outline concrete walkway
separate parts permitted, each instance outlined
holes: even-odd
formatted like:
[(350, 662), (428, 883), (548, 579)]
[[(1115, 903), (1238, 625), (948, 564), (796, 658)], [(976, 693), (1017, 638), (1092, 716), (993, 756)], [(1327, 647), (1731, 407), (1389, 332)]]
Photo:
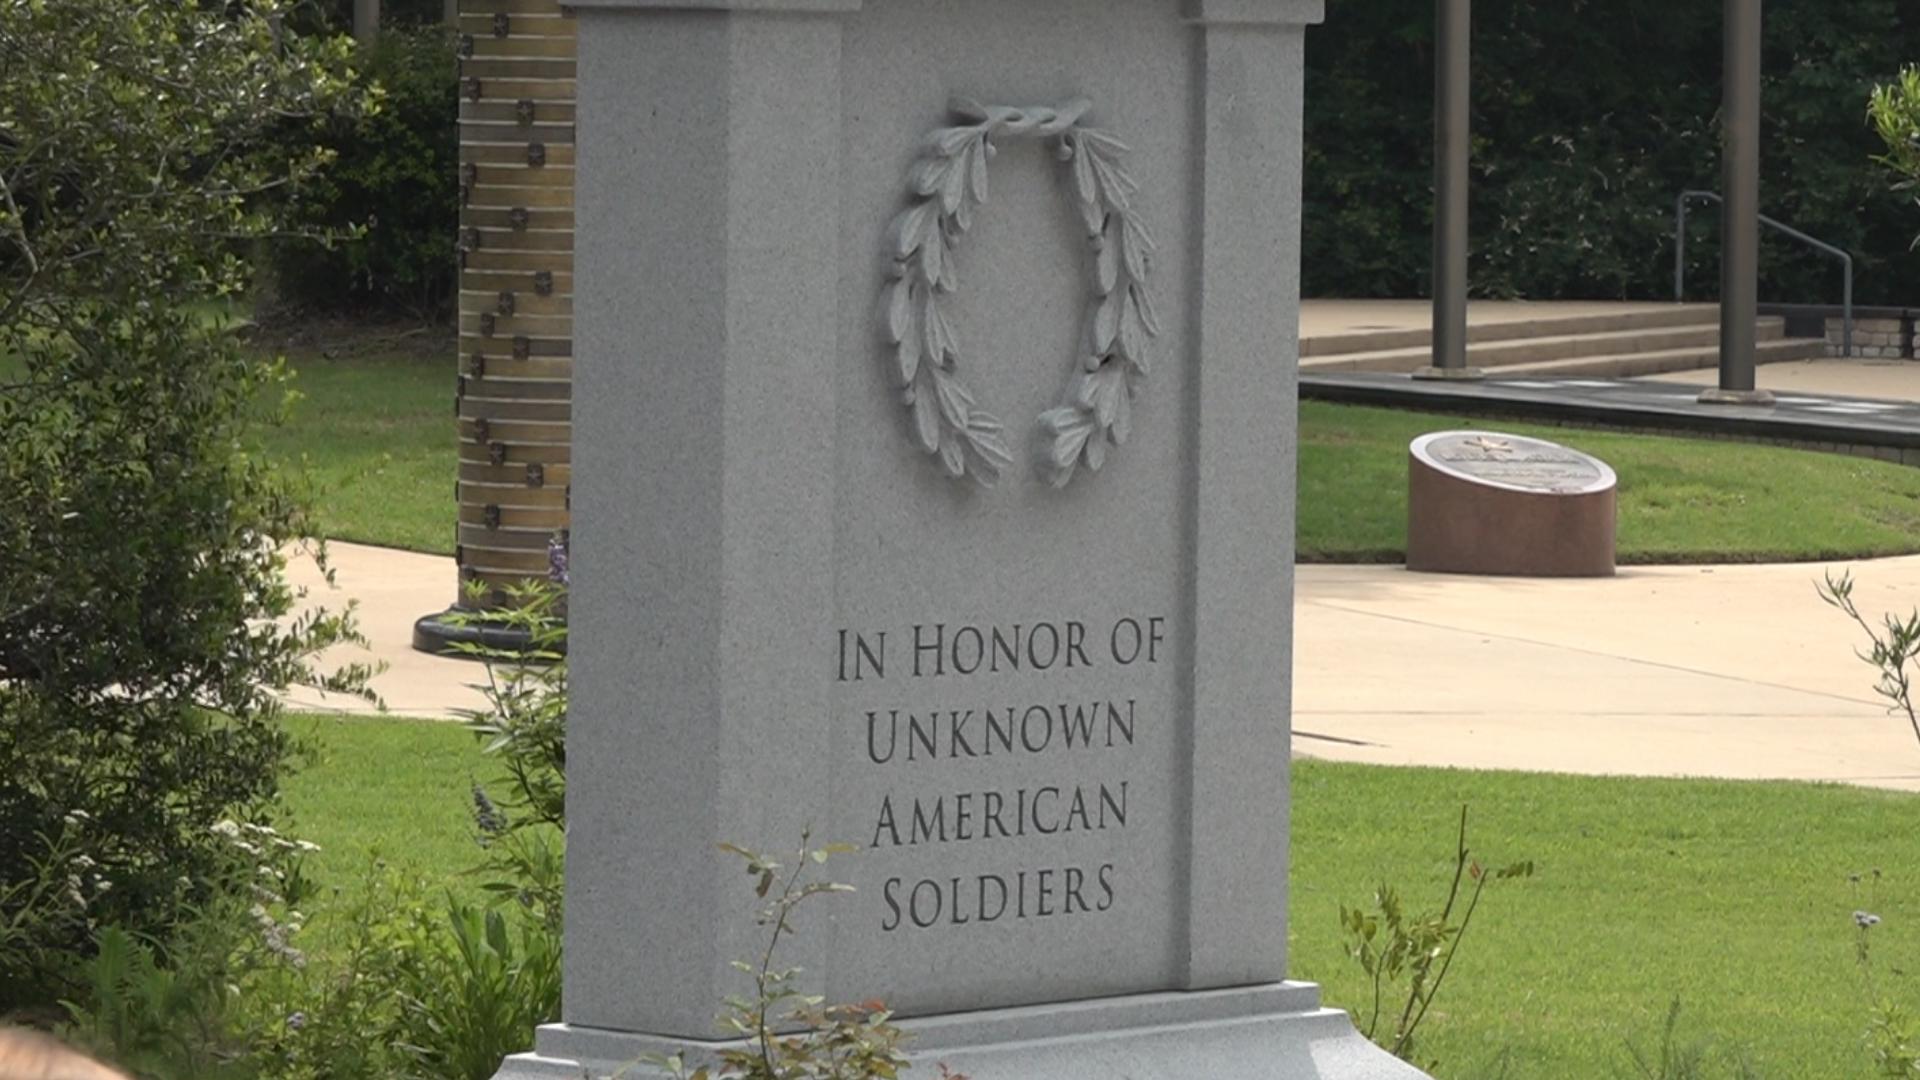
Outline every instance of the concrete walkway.
[[(392, 715), (451, 719), (462, 709), (485, 707), (485, 699), (478, 687), (487, 678), (484, 664), (434, 656), (411, 649), (413, 621), (445, 610), (456, 597), (457, 570), (452, 558), (335, 542), (326, 547), (335, 582), (330, 587), (312, 558), (289, 552), (288, 578), (295, 587), (306, 591), (306, 604), (336, 611), (355, 601), (361, 631), (368, 639), (369, 647), (339, 646), (318, 658), (323, 668), (359, 662), (383, 662), (387, 669), (371, 682)], [(286, 698), (289, 706), (305, 711), (372, 714), (379, 708), (361, 700), (296, 687)]]
[[(1814, 595), (1822, 565), (1627, 568), (1615, 579), (1579, 582), (1416, 575), (1397, 567), (1302, 566), (1296, 609), (1295, 748), (1304, 755), (1362, 762), (1618, 774), (1821, 780), (1920, 790), (1920, 742), (1872, 693), (1873, 671), (1853, 657), (1860, 632)], [(327, 592), (310, 565), (295, 564), (295, 577), (323, 604), (357, 597), (363, 628), (388, 669), (373, 682), (394, 715), (441, 718), (481, 704), (482, 665), (416, 653), (410, 646), (412, 620), (447, 606), (455, 577), (451, 559), (334, 543), (338, 592)], [(1920, 556), (1853, 564), (1862, 611), (1907, 611), (1920, 603)], [(371, 712), (359, 702), (301, 692), (291, 702), (301, 709)], [(342, 649), (337, 660), (368, 659), (366, 651)]]
[[(1303, 754), (1351, 761), (1589, 773), (1840, 781), (1920, 791), (1920, 741), (1873, 694), (1874, 673), (1851, 652), (1864, 640), (1857, 628), (1818, 599), (1814, 587), (1826, 566), (1628, 567), (1615, 579), (1576, 581), (1484, 579), (1415, 574), (1389, 567), (1301, 567), (1296, 612), (1295, 748)], [(1864, 613), (1911, 610), (1920, 600), (1920, 556), (1855, 564), (1856, 598)]]

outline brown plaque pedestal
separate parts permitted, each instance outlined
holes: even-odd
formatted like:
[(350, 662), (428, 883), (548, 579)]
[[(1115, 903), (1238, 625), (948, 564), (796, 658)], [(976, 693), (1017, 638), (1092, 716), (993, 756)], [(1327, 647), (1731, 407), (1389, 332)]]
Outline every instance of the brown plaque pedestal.
[(1491, 432), (1459, 431), (1424, 435), (1410, 447), (1407, 567), (1413, 571), (1540, 577), (1612, 576), (1615, 571), (1616, 479), (1612, 469), (1590, 456), (1545, 441)]

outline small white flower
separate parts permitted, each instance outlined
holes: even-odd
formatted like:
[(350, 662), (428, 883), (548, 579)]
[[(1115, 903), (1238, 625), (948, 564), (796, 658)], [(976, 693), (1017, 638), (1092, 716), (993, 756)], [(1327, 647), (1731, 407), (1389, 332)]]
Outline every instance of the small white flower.
[(92, 868), (96, 865), (95, 860), (84, 854), (78, 854), (70, 861), (73, 865), (82, 869)]
[(1853, 912), (1853, 920), (1859, 928), (1864, 929), (1880, 924), (1881, 920), (1877, 915), (1864, 911), (1858, 911)]
[(298, 850), (304, 853), (316, 853), (322, 850), (320, 845), (304, 840), (299, 840), (295, 842)]
[(240, 830), (240, 825), (230, 819), (223, 819), (210, 827), (210, 831), (218, 835), (230, 838), (238, 838)]

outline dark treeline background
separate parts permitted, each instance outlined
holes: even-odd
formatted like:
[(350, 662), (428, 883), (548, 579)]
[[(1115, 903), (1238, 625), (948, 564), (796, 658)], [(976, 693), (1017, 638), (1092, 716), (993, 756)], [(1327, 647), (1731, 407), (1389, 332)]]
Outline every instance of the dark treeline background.
[[(1683, 188), (1719, 188), (1717, 124), (1721, 92), (1722, 0), (1478, 0), (1474, 3), (1472, 269), (1474, 295), (1491, 297), (1664, 299), (1672, 294), (1674, 200)], [(1434, 0), (1328, 0), (1326, 24), (1308, 30), (1306, 194), (1304, 284), (1307, 296), (1429, 296)], [(1894, 177), (1872, 160), (1881, 148), (1865, 117), (1869, 89), (1920, 59), (1920, 0), (1766, 0), (1762, 211), (1855, 254), (1858, 303), (1920, 305), (1920, 252), (1908, 251), (1920, 226), (1914, 193), (1891, 191)], [(1782, 237), (1765, 235), (1761, 270), (1764, 301), (1838, 303), (1841, 293), (1839, 264)], [(1717, 296), (1718, 209), (1697, 204), (1689, 234), (1688, 299)]]
[[(442, 0), (381, 0), (381, 26), (414, 26), (443, 24), (445, 8)], [(353, 0), (307, 0), (306, 4), (310, 17), (317, 18), (330, 29), (339, 32), (351, 31), (354, 5)]]

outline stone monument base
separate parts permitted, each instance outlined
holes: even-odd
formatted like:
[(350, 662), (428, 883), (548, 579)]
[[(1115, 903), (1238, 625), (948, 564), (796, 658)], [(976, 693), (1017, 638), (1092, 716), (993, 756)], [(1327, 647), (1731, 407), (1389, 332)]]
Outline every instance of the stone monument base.
[[(1259, 1080), (1423, 1080), (1425, 1074), (1386, 1053), (1358, 1033), (1346, 1012), (1321, 1006), (1318, 986), (1301, 982), (1193, 993), (1171, 992), (902, 1020), (916, 1068), (908, 1076), (933, 1077), (941, 1063), (973, 1080)], [(534, 1052), (507, 1059), (495, 1080), (657, 1080), (668, 1075), (657, 1067), (635, 1064), (642, 1056), (685, 1053), (690, 1064), (723, 1045), (550, 1024), (539, 1031)]]
[(1414, 440), (1409, 451), (1407, 566), (1410, 571), (1536, 577), (1603, 577), (1615, 574), (1616, 477), (1611, 468), (1591, 457), (1545, 441), (1500, 432), (1434, 432)]

